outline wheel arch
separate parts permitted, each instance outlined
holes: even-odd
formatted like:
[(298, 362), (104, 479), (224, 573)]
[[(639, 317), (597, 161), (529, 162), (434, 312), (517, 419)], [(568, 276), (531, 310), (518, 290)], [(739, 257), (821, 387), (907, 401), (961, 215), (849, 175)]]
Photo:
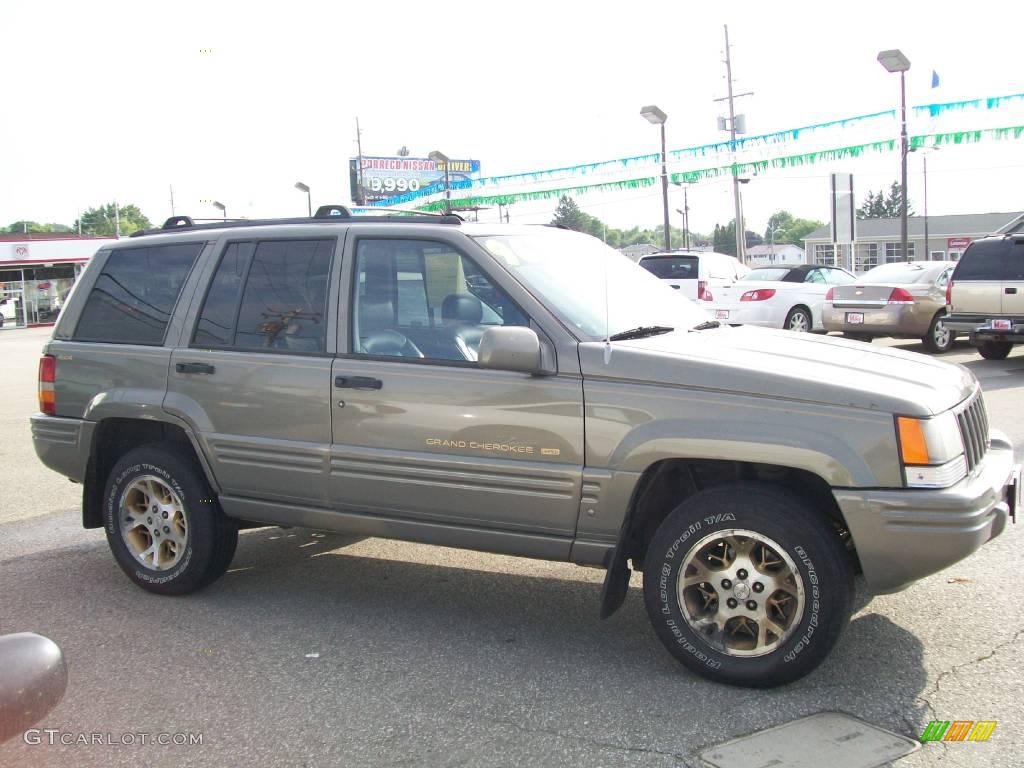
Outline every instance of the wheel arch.
[(642, 571), (647, 547), (661, 523), (676, 506), (700, 491), (713, 486), (737, 482), (755, 482), (787, 489), (803, 500), (835, 528), (836, 534), (845, 544), (856, 572), (860, 572), (860, 565), (848, 527), (827, 480), (820, 475), (803, 468), (758, 462), (687, 458), (665, 458), (654, 462), (646, 468), (637, 482), (624, 517), (616, 545), (608, 557), (606, 577), (602, 594), (601, 615), (605, 619), (621, 606), (626, 594), (631, 570)]
[(219, 493), (219, 487), (192, 431), (175, 420), (125, 417), (109, 417), (98, 421), (92, 435), (92, 439), (83, 487), (82, 524), (84, 528), (102, 528), (102, 497), (108, 475), (120, 458), (130, 451), (143, 445), (158, 444), (168, 446), (194, 460), (213, 490)]

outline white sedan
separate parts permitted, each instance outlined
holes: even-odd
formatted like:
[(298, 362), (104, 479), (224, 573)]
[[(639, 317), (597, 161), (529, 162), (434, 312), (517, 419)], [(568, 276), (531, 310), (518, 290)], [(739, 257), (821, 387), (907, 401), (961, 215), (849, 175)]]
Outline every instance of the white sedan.
[(751, 325), (800, 331), (824, 331), (822, 320), (822, 307), (828, 288), (853, 282), (857, 279), (852, 273), (837, 267), (809, 264), (798, 265), (758, 267), (730, 286), (717, 288), (710, 303), (700, 303), (718, 321), (732, 325)]

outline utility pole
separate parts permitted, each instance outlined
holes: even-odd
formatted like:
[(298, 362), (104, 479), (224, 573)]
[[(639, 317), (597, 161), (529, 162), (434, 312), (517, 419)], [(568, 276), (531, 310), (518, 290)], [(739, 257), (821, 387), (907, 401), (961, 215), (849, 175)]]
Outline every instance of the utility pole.
[(361, 132), (358, 115), (355, 119), (356, 126), (357, 140), (358, 166), (357, 167), (358, 199), (354, 201), (359, 205), (365, 205), (365, 192), (363, 174), (363, 158), (361, 146)]
[(175, 208), (173, 189), (173, 185), (169, 185), (170, 193), (170, 203), (172, 211), (172, 217), (176, 215)]
[(115, 199), (114, 203), (115, 221), (115, 238), (120, 239), (119, 209), (117, 201)]
[(736, 245), (737, 258), (746, 265), (745, 228), (743, 217), (739, 175), (736, 154), (737, 118), (735, 113), (734, 100), (744, 96), (752, 95), (752, 91), (734, 95), (728, 27), (724, 24), (725, 40), (725, 58), (727, 86), (727, 97), (723, 99), (718, 99), (714, 101), (728, 101), (729, 109), (728, 127), (730, 134), (730, 146), (733, 156), (732, 172), (734, 192)]

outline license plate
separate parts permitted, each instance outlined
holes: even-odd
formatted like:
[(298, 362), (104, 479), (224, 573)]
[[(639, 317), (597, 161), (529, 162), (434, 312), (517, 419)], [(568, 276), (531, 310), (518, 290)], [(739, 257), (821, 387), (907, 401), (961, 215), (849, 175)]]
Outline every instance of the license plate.
[(1008, 331), (1012, 329), (1011, 321), (1008, 319), (992, 319), (991, 322), (991, 328), (994, 330), (1006, 330)]
[(846, 314), (846, 324), (851, 325), (859, 325), (864, 323), (864, 314), (857, 312), (850, 312)]
[(722, 320), (729, 320), (729, 310), (715, 310), (715, 319)]

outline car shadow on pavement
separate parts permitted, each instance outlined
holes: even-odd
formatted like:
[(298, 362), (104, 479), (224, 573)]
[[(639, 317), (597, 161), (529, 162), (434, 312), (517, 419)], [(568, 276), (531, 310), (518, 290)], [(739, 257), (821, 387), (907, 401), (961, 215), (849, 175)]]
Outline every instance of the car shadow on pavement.
[[(451, 728), (528, 739), (531, 733), (601, 749), (650, 749), (688, 760), (703, 747), (820, 711), (841, 710), (915, 738), (929, 718), (920, 696), (926, 682), (921, 641), (887, 617), (864, 610), (848, 626), (832, 656), (809, 677), (778, 690), (748, 690), (714, 684), (684, 670), (660, 645), (648, 623), (641, 593), (634, 583), (621, 610), (605, 622), (598, 618), (601, 573), (567, 565), (397, 544), (393, 560), (386, 541), (368, 539), (364, 554), (350, 551), (357, 538), (308, 531), (270, 528), (244, 532), (230, 572), (205, 590), (183, 598), (158, 597), (139, 590), (124, 577), (102, 543), (6, 560), (5, 631), (32, 630), (49, 636), (64, 648), (71, 674), (69, 689), (53, 720), (69, 726), (138, 729), (156, 721), (229, 730), (240, 717), (256, 741), (301, 739), (308, 701), (355, 723), (384, 707), (392, 721), (415, 720), (423, 744), (442, 739)], [(136, 695), (109, 676), (123, 664), (129, 648), (132, 666), (174, 669), (174, 693), (149, 702), (141, 723)], [(253, 709), (252, 702), (270, 695), (273, 706)], [(293, 732), (282, 733), (281, 722), (299, 724)], [(427, 562), (397, 559), (411, 554)]]
[(1024, 379), (1024, 358), (1017, 357), (1003, 360), (988, 360), (981, 358), (962, 363), (967, 368), (973, 372), (981, 381), (983, 392), (990, 392), (1019, 387)]

